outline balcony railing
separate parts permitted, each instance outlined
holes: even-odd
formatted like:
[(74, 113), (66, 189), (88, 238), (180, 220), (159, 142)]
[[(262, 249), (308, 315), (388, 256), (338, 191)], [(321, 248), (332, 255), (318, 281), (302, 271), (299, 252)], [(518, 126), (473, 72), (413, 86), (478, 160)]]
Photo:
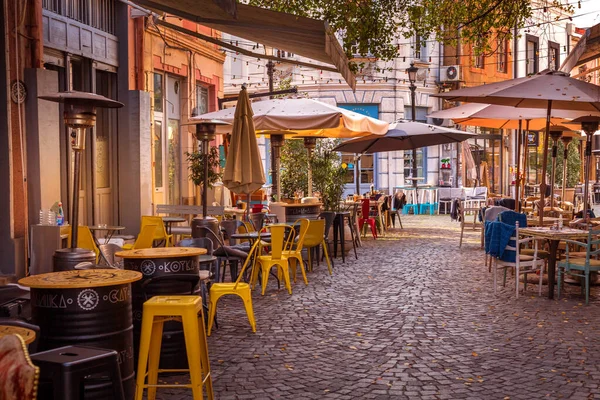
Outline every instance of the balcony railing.
[(43, 0), (42, 5), (44, 9), (68, 18), (75, 20), (84, 24), (111, 34), (115, 34), (115, 0)]

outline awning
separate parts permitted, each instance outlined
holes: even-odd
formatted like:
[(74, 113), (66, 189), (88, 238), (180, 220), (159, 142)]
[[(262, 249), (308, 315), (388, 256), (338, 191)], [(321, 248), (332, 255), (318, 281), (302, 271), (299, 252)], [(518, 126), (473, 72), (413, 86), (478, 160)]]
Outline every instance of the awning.
[(600, 24), (599, 24), (587, 29), (585, 33), (581, 38), (561, 65), (560, 70), (567, 73), (571, 72), (573, 68), (593, 60), (600, 58)]
[(352, 89), (356, 86), (355, 76), (348, 67), (348, 60), (339, 42), (329, 27), (327, 22), (237, 3), (235, 16), (223, 10), (217, 3), (223, 1), (207, 0), (133, 0), (133, 2), (150, 8), (160, 10), (238, 37), (289, 52), (324, 63), (334, 65)]

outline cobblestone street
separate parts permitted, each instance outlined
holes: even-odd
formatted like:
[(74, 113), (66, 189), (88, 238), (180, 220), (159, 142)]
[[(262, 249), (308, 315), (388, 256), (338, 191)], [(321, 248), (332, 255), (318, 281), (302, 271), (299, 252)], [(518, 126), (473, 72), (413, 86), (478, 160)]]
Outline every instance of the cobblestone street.
[[(547, 300), (546, 285), (542, 297), (538, 297), (536, 284), (528, 285), (526, 294), (515, 300), (513, 278), (509, 277), (509, 284), (494, 296), (491, 277), (484, 265), (484, 253), (479, 244), (479, 232), (468, 232), (462, 250), (458, 248), (460, 225), (446, 216), (403, 216), (404, 230), (396, 229), (375, 241), (367, 237), (356, 259), (351, 251), (343, 265), (340, 258), (335, 260), (334, 276), (330, 277), (323, 263), (308, 275), (309, 284), (295, 283), (291, 297), (271, 279), (265, 297), (260, 296), (258, 288), (252, 293), (258, 333), (252, 334), (240, 299), (229, 296), (220, 301), (218, 312), (219, 327), (209, 339), (210, 357), (216, 399), (543, 399), (583, 399), (600, 398), (600, 368), (600, 315), (597, 288), (592, 290), (589, 306), (585, 306), (578, 286), (567, 285), (567, 295), (559, 300)], [(192, 399), (190, 390), (163, 389), (158, 391), (159, 400)], [(187, 376), (167, 378), (171, 381), (187, 381)]]

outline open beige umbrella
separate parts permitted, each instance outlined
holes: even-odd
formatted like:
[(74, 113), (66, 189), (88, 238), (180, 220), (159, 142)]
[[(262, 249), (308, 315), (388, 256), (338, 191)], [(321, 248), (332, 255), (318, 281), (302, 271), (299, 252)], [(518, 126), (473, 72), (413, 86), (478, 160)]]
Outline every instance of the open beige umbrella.
[[(467, 103), (456, 107), (434, 112), (427, 116), (431, 118), (452, 119), (456, 124), (462, 125), (476, 126), (497, 129), (519, 129), (519, 121), (528, 121), (530, 130), (541, 130), (545, 128), (547, 111), (540, 108), (519, 108), (515, 107), (490, 104), (472, 103)], [(551, 124), (559, 124), (566, 119), (572, 119), (589, 114), (589, 112), (570, 110), (553, 109), (551, 112)]]
[[(297, 138), (352, 138), (373, 134), (384, 135), (388, 130), (389, 123), (312, 99), (300, 98), (302, 99), (275, 99), (255, 102), (251, 103), (256, 134), (269, 135), (271, 139), (273, 162), (272, 170), (273, 188), (278, 199), (280, 199), (279, 170), (279, 150), (285, 136)], [(237, 108), (231, 108), (205, 114), (195, 117), (201, 119), (218, 119), (224, 121), (232, 122)], [(221, 127), (221, 132), (227, 132), (228, 127)]]
[[(541, 108), (521, 108), (491, 104), (467, 103), (456, 107), (431, 113), (428, 117), (433, 118), (452, 119), (456, 124), (497, 129), (517, 129), (517, 166), (515, 186), (515, 199), (518, 211), (520, 206), (519, 202), (521, 182), (521, 172), (524, 168), (521, 162), (521, 152), (526, 153), (522, 147), (527, 145), (523, 134), (529, 130), (537, 131), (545, 129), (547, 111)], [(552, 109), (551, 114), (551, 126), (557, 126), (566, 119), (573, 119), (590, 113), (573, 110)], [(525, 130), (523, 131), (523, 121), (525, 121)]]
[[(443, 93), (432, 95), (450, 100), (501, 105), (523, 108), (546, 108), (546, 131), (550, 131), (552, 113), (552, 109), (577, 110), (597, 114), (600, 110), (600, 87), (571, 77), (564, 72), (548, 70), (544, 70), (536, 75)], [(545, 135), (543, 147), (541, 194), (541, 202), (544, 203), (546, 180), (548, 141), (548, 135)], [(540, 225), (543, 225), (543, 211), (540, 215)]]
[[(229, 150), (226, 161), (223, 179), (224, 185), (236, 194), (250, 194), (262, 187), (266, 181), (263, 169), (261, 157), (257, 143), (252, 110), (246, 88), (244, 86), (240, 92), (231, 130), (231, 138)], [(249, 210), (250, 204), (247, 205)]]

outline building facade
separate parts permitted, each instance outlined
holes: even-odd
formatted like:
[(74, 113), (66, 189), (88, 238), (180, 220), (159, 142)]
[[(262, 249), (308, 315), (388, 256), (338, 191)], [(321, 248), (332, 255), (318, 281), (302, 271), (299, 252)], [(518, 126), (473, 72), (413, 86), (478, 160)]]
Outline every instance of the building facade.
[[(399, 57), (390, 62), (383, 62), (368, 58), (353, 60), (363, 64), (357, 75), (356, 91), (352, 91), (339, 74), (321, 70), (318, 66), (312, 68), (293, 64), (292, 60), (307, 61), (301, 57), (275, 49), (257, 49), (266, 53), (290, 59), (290, 63), (276, 63), (273, 78), (274, 90), (298, 87), (298, 96), (311, 98), (389, 122), (401, 119), (412, 119), (411, 95), (406, 70), (412, 63), (418, 68), (416, 88), (416, 121), (429, 122), (427, 115), (440, 108), (440, 100), (430, 96), (438, 91), (440, 56), (440, 46), (436, 41), (397, 39)], [(354, 154), (342, 154), (343, 161), (349, 166), (346, 194), (355, 193), (357, 178), (362, 193), (368, 191), (371, 185), (386, 192), (393, 192), (394, 188), (410, 185), (410, 181), (403, 179), (412, 175), (412, 151), (395, 151), (370, 155), (362, 155), (358, 160)], [(268, 92), (269, 78), (265, 60), (246, 56), (228, 51), (224, 72), (225, 82), (225, 95), (234, 95), (244, 83), (251, 92)], [(418, 174), (428, 184), (438, 184), (443, 177), (440, 172), (440, 158), (456, 152), (454, 145), (446, 146), (435, 146), (417, 150)], [(259, 139), (266, 170), (270, 168), (269, 146), (268, 139)], [(232, 42), (256, 51), (257, 44), (230, 36)], [(453, 178), (449, 173), (446, 177), (446, 183), (451, 184)], [(441, 124), (449, 121), (434, 121)]]
[[(201, 112), (215, 110), (218, 96), (222, 96), (222, 68), (224, 57), (218, 46), (155, 26), (150, 12), (117, 0), (94, 0), (87, 2), (76, 0), (2, 0), (3, 17), (2, 22), (0, 70), (10, 84), (0, 100), (7, 105), (0, 112), (0, 124), (7, 133), (0, 140), (0, 193), (0, 252), (4, 257), (0, 274), (25, 276), (28, 261), (30, 226), (38, 223), (39, 211), (50, 209), (57, 201), (62, 201), (68, 222), (72, 224), (73, 158), (70, 129), (62, 121), (62, 105), (38, 99), (38, 95), (71, 90), (97, 93), (123, 103), (124, 107), (118, 110), (97, 108), (96, 126), (87, 131), (78, 199), (80, 212), (79, 225), (101, 224), (126, 226), (125, 233), (138, 234), (141, 215), (153, 214), (155, 204), (193, 203), (197, 194), (188, 179), (185, 155), (197, 147), (189, 128), (181, 125), (195, 110)], [(220, 34), (196, 24), (172, 18), (187, 29), (216, 37)]]

